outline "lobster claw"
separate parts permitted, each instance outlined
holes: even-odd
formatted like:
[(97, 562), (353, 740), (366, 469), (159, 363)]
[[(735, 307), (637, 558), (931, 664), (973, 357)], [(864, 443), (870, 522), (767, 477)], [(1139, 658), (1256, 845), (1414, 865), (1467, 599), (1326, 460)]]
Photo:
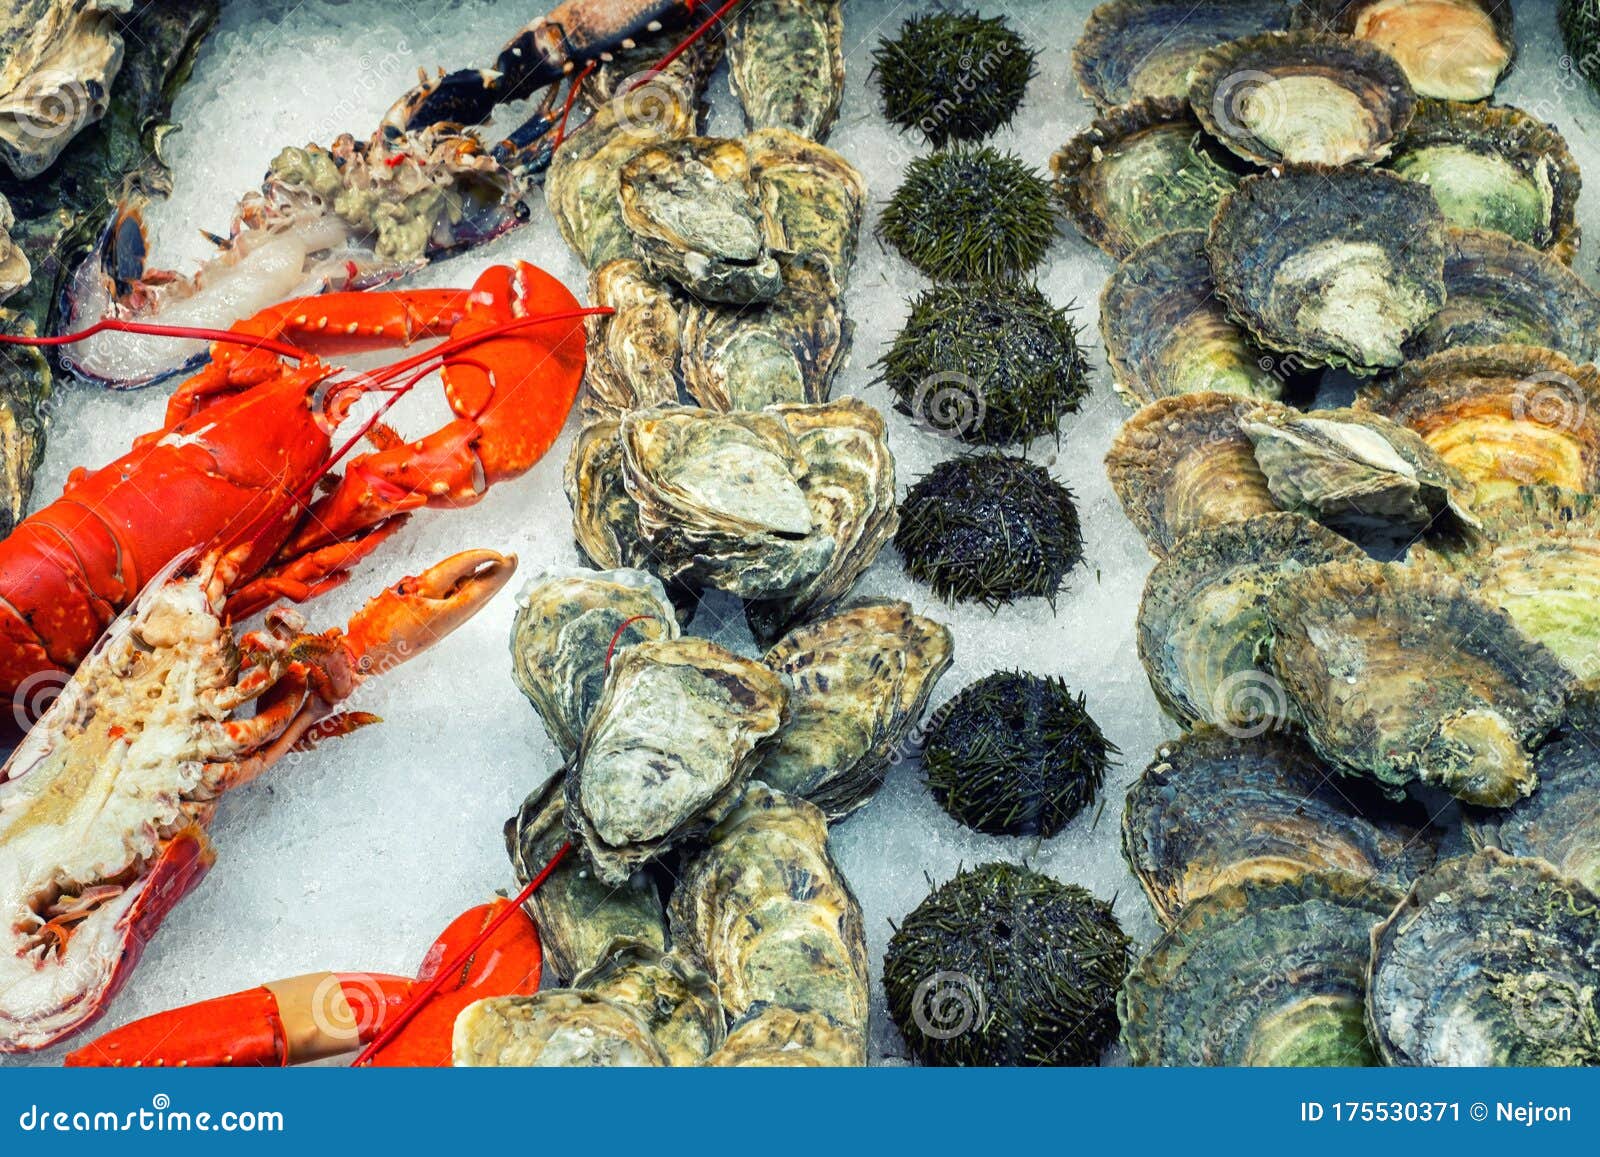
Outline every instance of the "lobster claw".
[(516, 557), (479, 549), (453, 555), (420, 574), (406, 578), (373, 597), (350, 621), (343, 638), (359, 679), (369, 677), (418, 654), (473, 616), (509, 582), (517, 566)]

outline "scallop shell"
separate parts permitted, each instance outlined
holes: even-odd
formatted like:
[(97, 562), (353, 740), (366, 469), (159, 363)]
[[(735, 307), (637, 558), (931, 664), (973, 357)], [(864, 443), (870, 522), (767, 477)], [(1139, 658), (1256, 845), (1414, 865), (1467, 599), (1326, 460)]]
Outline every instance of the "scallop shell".
[(934, 686), (953, 661), (953, 639), (947, 627), (915, 614), (904, 601), (863, 604), (794, 629), (768, 651), (763, 661), (789, 681), (789, 719), (753, 775), (776, 789), (804, 798), (824, 809), (830, 821), (839, 820), (871, 800), (911, 727), (920, 719)]
[(825, 1012), (758, 1003), (729, 1029), (726, 1043), (706, 1063), (714, 1067), (862, 1067), (867, 1062), (863, 1035), (842, 1025)]
[(1326, 873), (1298, 876), (1290, 880), (1224, 885), (1189, 906), (1128, 975), (1118, 999), (1123, 1041), (1136, 1065), (1346, 1066), (1376, 1064), (1362, 1019), (1368, 942), (1371, 926), (1391, 910), (1396, 896), (1372, 880)]
[(1499, 78), (1510, 68), (1516, 49), (1512, 0), (1298, 0), (1294, 18), (1296, 27), (1312, 27), (1360, 38), (1391, 54), (1400, 64), (1415, 91), (1422, 96), (1465, 101), (1483, 100), (1492, 96)]
[(618, 419), (628, 411), (678, 402), (681, 315), (687, 303), (681, 294), (652, 277), (642, 262), (628, 258), (609, 261), (595, 269), (589, 278), (589, 297), (593, 305), (613, 308), (614, 314), (587, 318), (585, 389), (582, 405), (586, 423), (601, 419)]
[(1582, 184), (1580, 172), (1563, 137), (1554, 127), (1517, 108), (1424, 99), (1418, 102), (1415, 117), (1397, 142), (1386, 166), (1401, 176), (1430, 186), (1447, 219), (1455, 226), (1494, 230), (1549, 253), (1570, 266), (1581, 241), (1575, 212)]
[(1281, 581), (1266, 600), (1273, 631), (1272, 660), (1278, 679), (1293, 701), (1317, 754), (1346, 773), (1371, 778), (1397, 799), (1413, 781), (1439, 787), (1467, 802), (1504, 808), (1534, 790), (1538, 780), (1529, 752), (1560, 723), (1571, 679), (1552, 651), (1524, 637), (1505, 613), (1476, 598), (1456, 579), (1400, 565), (1366, 561), (1327, 563)]
[(1600, 897), (1540, 860), (1514, 858), (1489, 849), (1445, 862), (1420, 878), (1390, 918), (1373, 930), (1367, 1009), (1371, 1037), (1383, 1062), (1395, 1065), (1509, 1066), (1600, 1065)]
[(457, 1014), (452, 1037), (452, 1064), (459, 1067), (664, 1067), (672, 1063), (639, 1010), (593, 992), (553, 989), (526, 996), (495, 997), (474, 1002)]
[(1366, 386), (1356, 405), (1412, 428), (1475, 487), (1478, 505), (1508, 495), (1520, 485), (1550, 484), (1581, 491), (1600, 491), (1600, 371), (1590, 364), (1580, 367), (1555, 351), (1525, 346), (1495, 346), (1446, 351), (1405, 367), (1391, 378)]
[(755, 182), (765, 235), (772, 250), (790, 259), (803, 258), (824, 275), (826, 291), (837, 295), (843, 291), (855, 255), (867, 200), (867, 187), (859, 171), (839, 153), (782, 127), (754, 131), (744, 140), (751, 176)]
[(1096, 7), (1072, 53), (1074, 71), (1082, 92), (1101, 109), (1148, 97), (1186, 97), (1190, 70), (1205, 52), (1217, 44), (1255, 33), (1289, 28), (1291, 7), (1287, 0), (1111, 0)]
[(1434, 862), (1439, 837), (1426, 809), (1413, 803), (1397, 804), (1356, 782), (1338, 783), (1301, 737), (1285, 730), (1246, 735), (1203, 726), (1164, 746), (1129, 791), (1122, 823), (1122, 851), (1162, 924), (1170, 926), (1187, 906), (1218, 889), (1244, 883), (1271, 884), (1313, 873), (1336, 871), (1401, 890)]
[(1171, 233), (1148, 242), (1123, 261), (1104, 288), (1100, 304), (1100, 328), (1115, 387), (1122, 399), (1134, 406), (1185, 393), (1219, 392), (1270, 400), (1280, 399), (1295, 373), (1253, 345), (1246, 333), (1230, 321), (1215, 293), (1202, 229)]
[(1195, 393), (1157, 400), (1134, 414), (1119, 432), (1106, 458), (1107, 473), (1128, 517), (1140, 531), (1153, 554), (1165, 557), (1183, 536), (1205, 526), (1247, 518), (1279, 509), (1256, 462), (1252, 445), (1239, 424), (1244, 415), (1258, 408), (1254, 400), (1218, 393)]
[(1239, 735), (1258, 735), (1290, 719), (1291, 706), (1264, 664), (1271, 633), (1263, 606), (1268, 593), (1286, 576), (1327, 561), (1363, 558), (1360, 548), (1297, 514), (1274, 513), (1200, 529), (1182, 539), (1150, 574), (1138, 612), (1137, 633), (1139, 655), (1159, 700), (1184, 726), (1210, 722)]
[(596, 965), (572, 980), (572, 989), (601, 996), (637, 1011), (672, 1066), (698, 1065), (719, 1048), (726, 1038), (726, 1020), (716, 985), (705, 973), (675, 952), (664, 952), (642, 943), (615, 940)]
[(1234, 320), (1247, 328), (1257, 342), (1272, 349), (1299, 354), (1310, 363), (1338, 366), (1362, 375), (1401, 365), (1404, 345), (1445, 305), (1445, 221), (1428, 188), (1375, 169), (1303, 167), (1247, 179), (1219, 207), (1206, 244), (1217, 289)]
[(1371, 164), (1388, 156), (1396, 136), (1411, 122), (1416, 99), (1402, 69), (1391, 56), (1357, 39), (1311, 31), (1265, 33), (1217, 45), (1202, 56), (1191, 73), (1188, 97), (1194, 112), (1209, 133), (1242, 159), (1266, 167), (1282, 164)]
[(825, 137), (839, 110), (844, 81), (842, 0), (766, 0), (762, 3), (738, 6), (726, 23), (730, 86), (741, 104), (747, 126), (756, 129), (775, 127), (816, 139)]
[(1208, 143), (1186, 102), (1178, 97), (1141, 101), (1111, 109), (1052, 156), (1050, 163), (1055, 193), (1083, 237), (1120, 261), (1154, 238), (1178, 231), (1207, 227), (1219, 202), (1240, 183), (1231, 158)]

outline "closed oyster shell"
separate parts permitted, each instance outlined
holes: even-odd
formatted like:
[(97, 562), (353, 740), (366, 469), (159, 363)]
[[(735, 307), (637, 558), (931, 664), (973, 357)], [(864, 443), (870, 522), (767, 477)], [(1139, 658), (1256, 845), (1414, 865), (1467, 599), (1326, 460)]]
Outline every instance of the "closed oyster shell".
[(1365, 386), (1356, 407), (1371, 410), (1413, 429), (1476, 488), (1478, 505), (1503, 497), (1521, 485), (1550, 484), (1581, 491), (1600, 491), (1600, 371), (1591, 365), (1579, 366), (1555, 351), (1527, 346), (1493, 346), (1445, 351), (1407, 366), (1392, 377)]
[(838, 113), (844, 81), (842, 0), (765, 0), (737, 7), (726, 26), (730, 84), (743, 109), (748, 128), (782, 128), (816, 140), (824, 139)]
[(78, 133), (105, 115), (113, 85), (123, 62), (124, 44), (115, 14), (131, 11), (131, 0), (14, 0), (0, 11), (0, 155), (13, 177), (25, 181), (46, 171)]
[(1129, 517), (1156, 556), (1166, 556), (1182, 537), (1204, 526), (1243, 519), (1279, 509), (1255, 460), (1253, 447), (1239, 424), (1244, 415), (1258, 408), (1253, 400), (1220, 393), (1193, 393), (1157, 400), (1134, 414), (1119, 432), (1105, 460), (1112, 486)]
[(643, 565), (650, 555), (640, 536), (638, 506), (625, 487), (619, 421), (603, 419), (586, 425), (575, 440), (564, 470), (564, 488), (573, 511), (573, 535), (584, 556), (599, 569), (630, 568)]
[(1214, 723), (1237, 735), (1259, 735), (1290, 720), (1293, 708), (1267, 668), (1266, 653), (1271, 636), (1264, 605), (1269, 592), (1287, 576), (1327, 561), (1363, 558), (1360, 548), (1297, 514), (1273, 513), (1199, 529), (1180, 540), (1149, 575), (1138, 614), (1137, 638), (1140, 657), (1159, 700), (1182, 724)]
[(1209, 133), (1242, 159), (1264, 166), (1283, 164), (1371, 164), (1389, 155), (1394, 140), (1414, 116), (1415, 96), (1398, 63), (1383, 51), (1350, 37), (1305, 30), (1292, 32), (1269, 32), (1217, 45), (1198, 59), (1191, 74), (1188, 97), (1196, 115)]
[(1122, 824), (1122, 851), (1162, 924), (1170, 926), (1187, 906), (1219, 888), (1245, 883), (1268, 884), (1336, 870), (1391, 890), (1405, 887), (1434, 862), (1439, 837), (1425, 809), (1413, 803), (1397, 804), (1355, 782), (1337, 783), (1300, 736), (1284, 730), (1249, 736), (1204, 726), (1163, 747), (1129, 791)]
[(1448, 231), (1445, 271), (1446, 301), (1442, 309), (1405, 344), (1406, 361), (1413, 362), (1445, 350), (1461, 347), (1518, 344), (1552, 348), (1581, 363), (1600, 359), (1600, 297), (1570, 268), (1552, 256), (1496, 232), (1454, 228)]
[(768, 128), (749, 133), (744, 142), (768, 246), (791, 261), (802, 258), (825, 277), (824, 288), (839, 295), (845, 287), (857, 247), (867, 199), (867, 185), (858, 170), (838, 152), (783, 128)]
[(511, 642), (514, 680), (539, 714), (552, 740), (568, 760), (576, 751), (605, 682), (608, 665), (613, 653), (640, 641), (679, 636), (674, 609), (659, 581), (641, 569), (599, 571), (551, 567), (530, 581), (518, 597)]
[(1294, 23), (1298, 27), (1312, 27), (1365, 39), (1396, 58), (1416, 92), (1423, 96), (1464, 101), (1482, 100), (1492, 96), (1499, 78), (1509, 69), (1516, 51), (1512, 0), (1297, 0)]
[(1221, 202), (1206, 242), (1217, 290), (1235, 321), (1246, 327), (1258, 343), (1273, 349), (1299, 354), (1308, 361), (1367, 374), (1402, 364), (1404, 345), (1445, 305), (1445, 221), (1429, 189), (1380, 170), (1305, 167), (1249, 178)]
[(844, 1026), (826, 1012), (771, 1004), (756, 1004), (729, 1029), (726, 1043), (706, 1063), (714, 1067), (860, 1067), (866, 1064), (864, 1034)]
[(760, 744), (780, 728), (788, 692), (771, 670), (701, 638), (682, 638), (645, 641), (614, 654), (606, 684), (565, 784), (567, 823), (601, 880), (620, 885), (635, 871), (676, 844), (716, 823), (735, 805), (759, 755)]
[(1180, 98), (1141, 100), (1109, 110), (1050, 158), (1055, 193), (1083, 237), (1120, 261), (1154, 238), (1178, 231), (1208, 227), (1218, 203), (1240, 183), (1230, 158), (1208, 143), (1186, 101)]
[(1504, 808), (1534, 790), (1538, 779), (1529, 752), (1560, 723), (1571, 679), (1552, 651), (1524, 637), (1505, 613), (1476, 598), (1455, 579), (1400, 565), (1365, 561), (1327, 563), (1281, 581), (1266, 600), (1273, 630), (1272, 659), (1278, 679), (1295, 704), (1313, 746), (1322, 758), (1346, 773), (1371, 778), (1397, 799), (1413, 781), (1438, 787), (1470, 803)]
[(688, 306), (682, 296), (650, 275), (643, 263), (630, 257), (605, 262), (590, 273), (589, 296), (592, 305), (610, 307), (615, 313), (587, 318), (586, 363), (582, 407), (586, 420), (617, 419), (629, 411), (678, 402), (681, 312)]
[(1118, 999), (1123, 1041), (1137, 1065), (1347, 1066), (1376, 1064), (1362, 1018), (1369, 930), (1392, 908), (1396, 896), (1372, 880), (1320, 872), (1282, 881), (1239, 883), (1220, 887), (1192, 903), (1128, 975)]
[(1541, 860), (1513, 858), (1489, 848), (1470, 856), (1448, 860), (1421, 877), (1387, 921), (1374, 928), (1366, 1008), (1371, 1037), (1383, 1062), (1395, 1065), (1512, 1066), (1600, 1065), (1600, 897)]
[(1581, 175), (1564, 139), (1554, 127), (1517, 108), (1424, 99), (1418, 102), (1416, 116), (1397, 142), (1386, 166), (1401, 176), (1430, 186), (1446, 218), (1455, 226), (1496, 231), (1550, 253), (1569, 266), (1573, 262), (1581, 239), (1575, 211), (1581, 189)]
[(1220, 43), (1261, 32), (1289, 28), (1291, 7), (1287, 0), (1111, 0), (1094, 8), (1072, 53), (1073, 68), (1082, 92), (1101, 109), (1148, 97), (1185, 97), (1188, 91), (1190, 71), (1207, 50)]
[(862, 604), (794, 629), (768, 651), (763, 661), (789, 681), (789, 719), (753, 775), (780, 791), (803, 798), (824, 809), (830, 822), (843, 818), (869, 801), (881, 785), (894, 754), (922, 714), (934, 686), (953, 661), (953, 639), (948, 627), (915, 614), (904, 601)]
[(639, 1010), (593, 992), (553, 989), (529, 995), (490, 998), (469, 1004), (456, 1018), (452, 1038), (452, 1064), (457, 1067), (664, 1067), (672, 1063)]
[(574, 990), (593, 993), (637, 1011), (672, 1066), (699, 1065), (721, 1046), (726, 1036), (726, 1020), (716, 985), (705, 973), (675, 952), (662, 952), (652, 946), (630, 941), (614, 941), (598, 963), (572, 980)]
[(9, 234), (15, 223), (15, 215), (8, 199), (0, 192), (0, 302), (29, 283), (32, 275), (31, 264), (27, 256)]

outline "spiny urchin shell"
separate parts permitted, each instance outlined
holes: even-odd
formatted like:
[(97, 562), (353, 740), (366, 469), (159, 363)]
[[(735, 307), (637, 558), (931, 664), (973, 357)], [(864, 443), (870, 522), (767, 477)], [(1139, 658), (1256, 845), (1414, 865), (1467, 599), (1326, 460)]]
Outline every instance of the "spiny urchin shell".
[(1073, 495), (1041, 466), (997, 453), (955, 458), (939, 464), (906, 493), (895, 542), (912, 577), (930, 584), (935, 594), (949, 602), (978, 602), (993, 609), (1025, 596), (1052, 598), (1061, 590), (1067, 574), (1083, 560), (1081, 530)]
[(904, 180), (889, 201), (879, 222), (879, 234), (931, 278), (946, 280), (1013, 279), (1040, 263), (1055, 237), (1057, 228), (1049, 187), (1045, 180), (1016, 156), (993, 149), (954, 146), (914, 160), (907, 167)]
[(1080, 329), (1069, 318), (1070, 309), (1058, 309), (1033, 285), (980, 286), (955, 284), (934, 287), (915, 301), (906, 324), (878, 365), (883, 379), (898, 399), (897, 408), (935, 432), (985, 446), (1021, 443), (1043, 435), (1058, 435), (1062, 416), (1075, 412), (1090, 389), (1088, 358), (1079, 343)]
[(1576, 71), (1587, 78), (1596, 91), (1600, 93), (1600, 76), (1592, 67), (1600, 55), (1600, 0), (1558, 0), (1557, 17), (1564, 45)]
[(1074, 696), (1061, 679), (1001, 670), (970, 685), (936, 713), (923, 750), (924, 775), (937, 802), (954, 818), (973, 829), (989, 834), (1053, 836), (1096, 798), (1112, 755), (1118, 754), (1087, 711), (1082, 694)]
[(995, 862), (966, 871), (933, 891), (899, 926), (890, 941), (884, 963), (884, 983), (889, 1010), (913, 1057), (922, 1064), (977, 1066), (1020, 1065), (1093, 1065), (1116, 1031), (1115, 994), (1128, 966), (1129, 941), (1108, 905), (1078, 886), (1065, 884), (1021, 866)]
[(938, 148), (952, 140), (973, 141), (982, 139), (1011, 121), (1035, 72), (1036, 53), (1003, 17), (985, 18), (972, 11), (944, 12), (909, 17), (895, 38), (882, 40), (872, 55), (887, 120), (905, 128), (917, 130)]

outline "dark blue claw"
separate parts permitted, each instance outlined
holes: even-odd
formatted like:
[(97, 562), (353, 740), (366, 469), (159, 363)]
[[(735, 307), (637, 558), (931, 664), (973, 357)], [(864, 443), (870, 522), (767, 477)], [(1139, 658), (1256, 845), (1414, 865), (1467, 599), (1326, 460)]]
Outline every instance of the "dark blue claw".
[(414, 132), (445, 123), (465, 125), (482, 124), (488, 120), (497, 104), (502, 100), (499, 75), (492, 71), (464, 69), (442, 76), (411, 111), (406, 121), (406, 131)]

